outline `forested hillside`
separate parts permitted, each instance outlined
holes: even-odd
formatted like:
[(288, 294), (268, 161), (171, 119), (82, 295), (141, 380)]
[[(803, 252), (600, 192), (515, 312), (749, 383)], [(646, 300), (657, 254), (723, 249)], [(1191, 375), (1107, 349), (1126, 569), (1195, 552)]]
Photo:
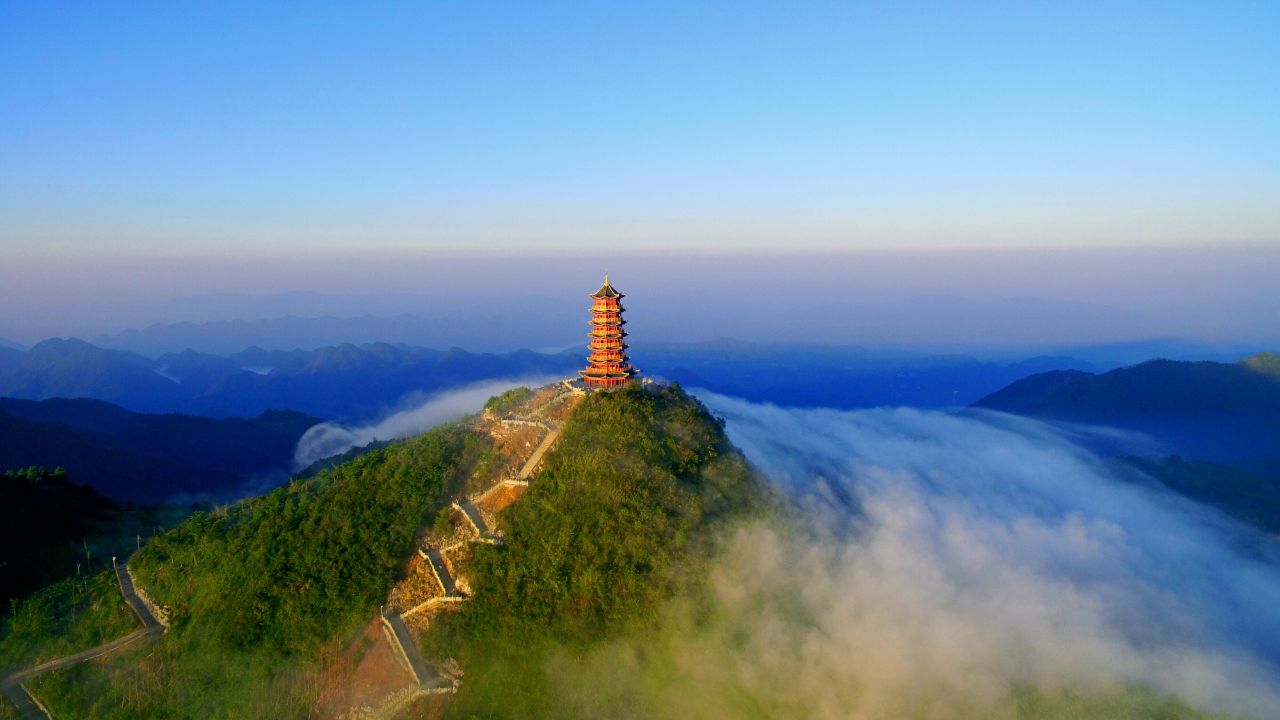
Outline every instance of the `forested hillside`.
[(146, 653), (113, 655), (105, 665), (82, 665), (41, 679), (42, 700), (54, 708), (76, 708), (69, 713), (108, 718), (307, 717), (316, 691), (315, 677), (325, 667), (325, 658), (372, 617), (413, 549), (415, 536), (451, 488), (487, 448), (484, 438), (455, 424), (381, 449), (315, 477), (211, 513), (199, 512), (170, 533), (151, 540), (129, 564), (151, 597), (172, 609), (172, 627), (160, 643)]
[(33, 466), (64, 467), (72, 476), (118, 502), (155, 504), (179, 496), (220, 498), (235, 493), (250, 478), (273, 473), (286, 478), (299, 437), (320, 420), (294, 411), (269, 411), (251, 419), (216, 419), (173, 414), (159, 415), (137, 414), (106, 402), (84, 399), (53, 399), (39, 402), (0, 397), (0, 469)]
[(83, 565), (83, 572), (99, 567), (104, 559), (108, 561), (113, 551), (119, 552), (129, 547), (120, 541), (122, 533), (128, 535), (126, 543), (133, 544), (132, 529), (119, 527), (126, 510), (89, 487), (75, 483), (61, 468), (28, 467), (0, 473), (0, 582), (0, 603), (7, 609), (10, 599), (24, 596), (38, 588), (75, 572), (77, 565)]
[[(100, 717), (210, 717), (272, 717), (303, 718), (314, 712), (318, 683), (330, 659), (366, 626), (401, 575), (418, 537), (479, 468), (493, 466), (491, 439), (460, 423), (382, 448), (321, 474), (212, 513), (200, 512), (171, 532), (151, 540), (130, 563), (142, 587), (174, 614), (170, 632), (153, 648), (43, 676), (34, 688), (49, 707)], [(596, 643), (645, 624), (660, 601), (697, 589), (718, 528), (765, 506), (763, 492), (712, 416), (677, 388), (637, 388), (591, 395), (575, 411), (527, 496), (499, 516), (506, 545), (479, 547), (473, 571), (475, 599), (462, 614), (448, 617), (426, 641), (467, 667), (466, 688), (447, 705), (518, 717), (522, 705), (509, 703), (511, 689), (536, 689), (537, 675), (523, 672), (545, 659), (536, 653), (561, 643)]]

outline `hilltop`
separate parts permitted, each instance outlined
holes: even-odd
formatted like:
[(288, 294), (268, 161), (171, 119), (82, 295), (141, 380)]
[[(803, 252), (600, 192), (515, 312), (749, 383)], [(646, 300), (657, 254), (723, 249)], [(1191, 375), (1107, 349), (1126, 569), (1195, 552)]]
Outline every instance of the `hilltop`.
[[(538, 676), (520, 672), (537, 658), (528, 652), (563, 642), (594, 643), (645, 621), (659, 602), (699, 584), (699, 559), (712, 551), (715, 528), (762, 505), (763, 490), (710, 414), (677, 387), (637, 386), (583, 397), (560, 388), (510, 393), (492, 402), (484, 414), (385, 447), (262, 496), (211, 513), (199, 512), (174, 530), (151, 541), (129, 563), (141, 589), (171, 617), (170, 630), (158, 643), (41, 676), (27, 685), (56, 715), (107, 717), (206, 717), (209, 707), (223, 708), (227, 716), (284, 717), (343, 716), (359, 704), (378, 706), (380, 698), (361, 696), (356, 679), (372, 674), (404, 693), (416, 686), (391, 662), (380, 674), (365, 665), (390, 657), (377, 620), (380, 606), (399, 615), (418, 597), (439, 593), (418, 548), (436, 548), (468, 601), (417, 614), (410, 625), (431, 667), (466, 672), (458, 694), (447, 700), (422, 695), (417, 703), (443, 703), (450, 713), (479, 708), (506, 714), (518, 711), (501, 688), (536, 686)], [(474, 531), (476, 521), (501, 543), (448, 541)], [(537, 453), (553, 427), (559, 438), (540, 461)], [(469, 496), (479, 503), (462, 513), (452, 502)], [(523, 665), (503, 660), (522, 655)]]

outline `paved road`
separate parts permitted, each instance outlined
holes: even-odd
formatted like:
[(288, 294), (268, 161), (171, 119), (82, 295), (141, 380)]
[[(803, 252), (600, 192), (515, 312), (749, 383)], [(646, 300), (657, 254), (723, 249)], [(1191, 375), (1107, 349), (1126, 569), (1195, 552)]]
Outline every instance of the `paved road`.
[(115, 565), (116, 574), (124, 597), (131, 607), (135, 614), (147, 629), (163, 629), (163, 627), (136, 593), (135, 587), (127, 568), (127, 563)]
[(122, 594), (144, 627), (112, 641), (87, 650), (43, 663), (13, 674), (0, 682), (0, 690), (17, 708), (26, 720), (48, 720), (49, 715), (21, 683), (26, 679), (47, 671), (89, 660), (115, 651), (141, 638), (158, 636), (166, 629), (154, 616), (137, 594), (126, 564), (115, 564), (115, 571)]
[(163, 630), (158, 626), (153, 628), (143, 628), (111, 641), (90, 649), (71, 655), (48, 661), (14, 674), (5, 679), (4, 683), (20, 682), (32, 676), (111, 653), (142, 638), (157, 635)]
[(17, 709), (25, 720), (53, 720), (47, 712), (21, 684), (6, 679), (0, 686), (0, 690)]

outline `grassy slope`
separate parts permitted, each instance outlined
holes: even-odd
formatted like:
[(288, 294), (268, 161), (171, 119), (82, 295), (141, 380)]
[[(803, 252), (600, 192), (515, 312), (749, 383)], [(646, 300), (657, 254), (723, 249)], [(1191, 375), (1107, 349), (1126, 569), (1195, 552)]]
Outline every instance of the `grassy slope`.
[(588, 647), (622, 633), (643, 631), (662, 601), (696, 591), (702, 580), (702, 564), (713, 552), (714, 527), (760, 509), (765, 497), (740, 455), (730, 447), (719, 424), (698, 404), (674, 388), (647, 390), (632, 387), (622, 391), (590, 395), (578, 408), (527, 495), (500, 518), (508, 540), (506, 546), (477, 548), (473, 573), (475, 596), (459, 613), (443, 616), (426, 639), (428, 655), (459, 658), (467, 672), (462, 691), (448, 706), (450, 716), (533, 717), (551, 715), (557, 706), (541, 670), (552, 654), (566, 647)]
[(131, 562), (140, 582), (157, 601), (174, 608), (174, 623), (168, 635), (152, 649), (125, 654), (41, 679), (42, 699), (72, 716), (117, 717), (307, 717), (315, 691), (313, 680), (327, 658), (373, 617), (412, 549), (416, 530), (429, 520), (447, 486), (456, 486), (468, 467), (487, 447), (487, 439), (457, 426), (446, 426), (414, 439), (374, 451), (349, 464), (236, 505), (220, 514), (199, 513), (171, 532), (152, 540)]

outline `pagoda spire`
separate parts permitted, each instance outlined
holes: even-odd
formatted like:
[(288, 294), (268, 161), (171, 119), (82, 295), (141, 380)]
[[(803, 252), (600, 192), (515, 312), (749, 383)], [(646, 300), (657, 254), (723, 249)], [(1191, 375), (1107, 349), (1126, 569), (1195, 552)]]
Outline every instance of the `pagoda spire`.
[(623, 314), (624, 310), (620, 301), (624, 295), (613, 288), (606, 273), (600, 289), (590, 295), (593, 302), (591, 310), (589, 353), (587, 367), (579, 372), (588, 388), (611, 388), (624, 386), (636, 373), (627, 358)]

